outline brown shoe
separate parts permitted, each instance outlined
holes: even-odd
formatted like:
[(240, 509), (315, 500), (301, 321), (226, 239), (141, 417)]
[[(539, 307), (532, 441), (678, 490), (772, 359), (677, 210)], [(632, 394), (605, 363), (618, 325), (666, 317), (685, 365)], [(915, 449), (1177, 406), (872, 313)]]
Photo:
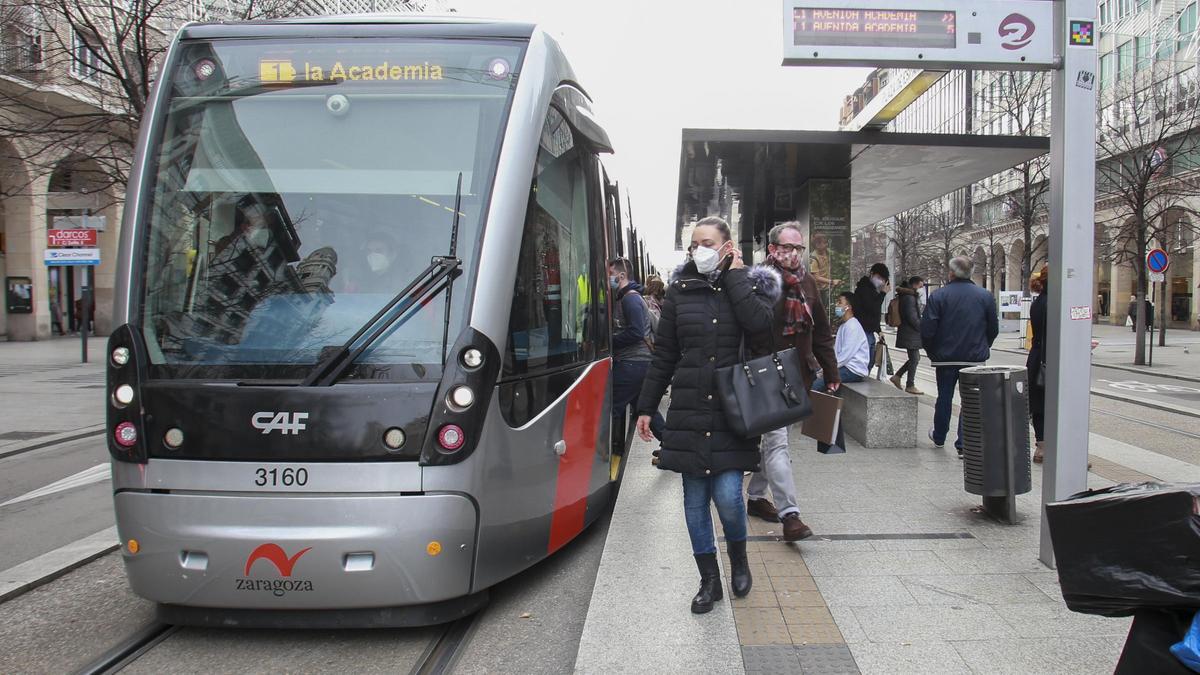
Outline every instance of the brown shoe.
[(778, 512), (774, 505), (767, 499), (749, 499), (747, 503), (747, 515), (754, 516), (769, 522), (779, 522)]
[(811, 528), (803, 523), (798, 513), (792, 512), (782, 518), (783, 528), (784, 540), (790, 542), (802, 540), (812, 536), (813, 532)]
[(922, 395), (925, 393), (915, 386), (905, 387), (904, 392), (915, 395)]
[(898, 389), (903, 389), (903, 386), (901, 384), (901, 378), (899, 374), (897, 374), (890, 377), (889, 378), (892, 384)]

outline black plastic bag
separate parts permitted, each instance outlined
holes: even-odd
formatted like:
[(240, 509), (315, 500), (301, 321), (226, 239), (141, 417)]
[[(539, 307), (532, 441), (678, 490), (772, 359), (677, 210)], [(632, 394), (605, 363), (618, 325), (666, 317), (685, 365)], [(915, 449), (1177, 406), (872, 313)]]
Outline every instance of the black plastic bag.
[(1174, 609), (1195, 611), (1200, 602), (1200, 485), (1172, 485), (1153, 482), (1121, 485), (1080, 493), (1064, 501), (1047, 505), (1047, 516), (1064, 600), (1072, 611), (1113, 617), (1133, 615), (1138, 609)]
[(1192, 675), (1192, 671), (1170, 652), (1170, 647), (1183, 638), (1191, 623), (1194, 612), (1189, 610), (1141, 610), (1136, 613), (1119, 661), (1113, 675), (1142, 675), (1152, 673), (1156, 675)]

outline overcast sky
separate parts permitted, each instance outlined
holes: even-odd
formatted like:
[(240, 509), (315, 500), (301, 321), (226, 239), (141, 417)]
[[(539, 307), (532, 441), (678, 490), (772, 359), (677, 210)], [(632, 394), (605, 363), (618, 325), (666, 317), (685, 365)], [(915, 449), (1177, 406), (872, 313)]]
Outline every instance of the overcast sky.
[(635, 222), (654, 261), (660, 268), (671, 266), (682, 257), (672, 246), (677, 197), (681, 133), (682, 128), (835, 129), (842, 98), (864, 81), (868, 69), (781, 67), (781, 3), (776, 0), (754, 0), (747, 2), (707, 0), (612, 0), (605, 2), (570, 0), (448, 0), (463, 15), (533, 20), (544, 25), (561, 43), (581, 83), (594, 100), (597, 116), (612, 138), (617, 154), (604, 160), (629, 195)]

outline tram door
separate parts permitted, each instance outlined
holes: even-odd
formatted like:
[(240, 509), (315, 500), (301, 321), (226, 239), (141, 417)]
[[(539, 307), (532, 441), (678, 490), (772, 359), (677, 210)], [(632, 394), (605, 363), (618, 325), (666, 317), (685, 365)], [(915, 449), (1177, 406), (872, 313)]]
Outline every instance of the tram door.
[[(516, 282), (512, 292), (507, 345), (498, 391), (499, 404), (508, 427), (521, 433), (521, 451), (514, 451), (508, 468), (521, 477), (521, 484), (554, 486), (554, 493), (514, 495), (508, 506), (527, 512), (509, 514), (510, 519), (534, 518), (551, 510), (549, 553), (574, 537), (600, 511), (589, 500), (608, 485), (608, 445), (611, 407), (608, 321), (601, 309), (608, 301), (602, 191), (597, 157), (555, 108), (550, 109), (542, 133), (516, 265)], [(544, 451), (555, 446), (563, 448), (560, 454)]]

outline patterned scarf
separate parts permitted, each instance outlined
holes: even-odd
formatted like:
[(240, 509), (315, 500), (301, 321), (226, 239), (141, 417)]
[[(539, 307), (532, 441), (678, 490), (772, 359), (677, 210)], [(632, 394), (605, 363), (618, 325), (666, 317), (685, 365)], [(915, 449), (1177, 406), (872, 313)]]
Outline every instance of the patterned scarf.
[(803, 265), (794, 273), (779, 266), (775, 261), (771, 259), (772, 266), (780, 273), (784, 288), (784, 322), (782, 334), (786, 336), (811, 332), (813, 322), (811, 309), (803, 293), (802, 282), (805, 276)]

